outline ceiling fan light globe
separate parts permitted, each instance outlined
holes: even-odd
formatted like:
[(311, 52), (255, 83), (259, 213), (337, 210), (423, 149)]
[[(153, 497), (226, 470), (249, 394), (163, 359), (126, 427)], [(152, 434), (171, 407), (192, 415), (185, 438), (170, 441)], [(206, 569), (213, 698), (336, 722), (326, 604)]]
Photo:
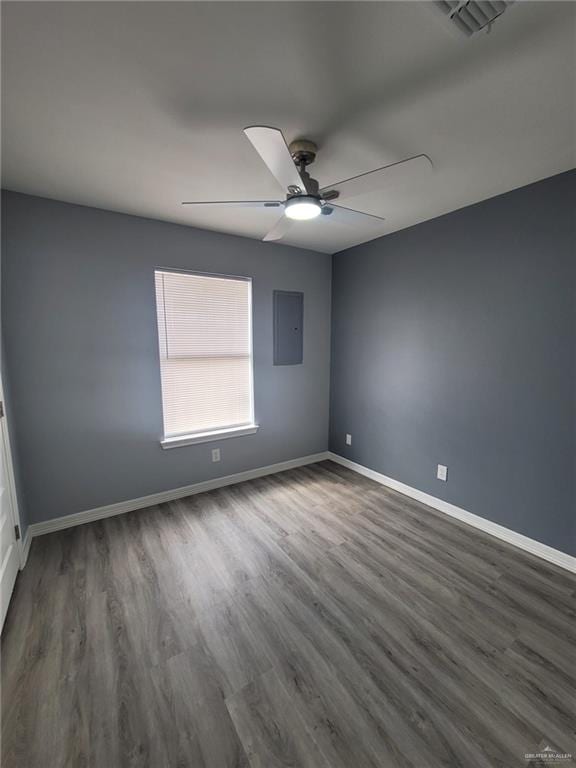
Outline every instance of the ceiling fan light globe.
[(317, 199), (311, 196), (300, 196), (287, 200), (285, 208), (285, 215), (292, 220), (304, 221), (313, 219), (320, 215), (321, 211), (321, 204)]

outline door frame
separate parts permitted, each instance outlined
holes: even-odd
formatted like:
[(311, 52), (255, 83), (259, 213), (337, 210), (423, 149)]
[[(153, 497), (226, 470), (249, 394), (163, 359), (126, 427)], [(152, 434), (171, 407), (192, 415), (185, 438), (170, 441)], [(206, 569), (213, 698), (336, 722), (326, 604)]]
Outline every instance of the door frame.
[(6, 490), (9, 496), (10, 506), (10, 512), (13, 526), (17, 525), (20, 532), (20, 538), (16, 540), (17, 549), (20, 563), (19, 569), (22, 570), (26, 564), (27, 552), (18, 503), (10, 440), (10, 430), (6, 405), (4, 397), (3, 374), (0, 369), (0, 401), (2, 405), (3, 415), (0, 419), (0, 437), (1, 441), (0, 450), (2, 450), (5, 465), (4, 469), (6, 481)]

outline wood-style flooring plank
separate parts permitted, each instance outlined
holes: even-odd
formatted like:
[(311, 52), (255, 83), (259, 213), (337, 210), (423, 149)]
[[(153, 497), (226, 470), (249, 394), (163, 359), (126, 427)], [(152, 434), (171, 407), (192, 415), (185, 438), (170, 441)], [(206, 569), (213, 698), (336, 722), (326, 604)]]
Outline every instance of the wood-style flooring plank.
[(279, 680), (273, 669), (259, 677), (233, 696), (228, 699), (226, 703), (241, 739), (244, 744), (252, 768), (284, 768), (288, 767), (309, 768), (332, 768), (321, 753), (306, 723), (300, 716)]
[(323, 462), (47, 535), (34, 541), (27, 568), (19, 575), (2, 638), (2, 766), (8, 768), (520, 768), (529, 765), (523, 755), (548, 746), (576, 754), (576, 577), (329, 461)]

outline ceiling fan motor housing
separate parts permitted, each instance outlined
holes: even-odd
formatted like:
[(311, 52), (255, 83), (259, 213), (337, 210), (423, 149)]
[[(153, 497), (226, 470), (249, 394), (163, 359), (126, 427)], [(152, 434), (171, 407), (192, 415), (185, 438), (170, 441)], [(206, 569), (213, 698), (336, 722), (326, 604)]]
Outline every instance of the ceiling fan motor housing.
[(316, 144), (308, 140), (302, 139), (300, 140), (296, 140), (290, 143), (289, 150), (292, 157), (297, 166), (305, 165), (306, 166), (314, 162), (318, 149)]

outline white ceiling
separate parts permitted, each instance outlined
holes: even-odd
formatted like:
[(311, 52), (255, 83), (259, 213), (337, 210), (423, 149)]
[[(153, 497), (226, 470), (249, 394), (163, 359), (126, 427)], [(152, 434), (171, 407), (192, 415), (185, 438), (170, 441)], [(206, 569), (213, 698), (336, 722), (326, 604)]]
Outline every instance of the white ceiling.
[(418, 185), (354, 199), (354, 206), (387, 218), (381, 227), (345, 229), (323, 217), (318, 221), (297, 223), (286, 243), (332, 253), (576, 166), (575, 147), (576, 4), (569, 2), (516, 2), (495, 25), (491, 33), (467, 39), (452, 32), (449, 24), (429, 2), (307, 2), (93, 2), (3, 2), (3, 186), (28, 193), (258, 238), (270, 229), (279, 214), (275, 210), (229, 212), (183, 208), (181, 200), (278, 198), (280, 189), (242, 133), (243, 126), (258, 123), (280, 127), (289, 141), (300, 136), (316, 140), (321, 149), (312, 173), (323, 185), (423, 152), (434, 162), (435, 173)]

